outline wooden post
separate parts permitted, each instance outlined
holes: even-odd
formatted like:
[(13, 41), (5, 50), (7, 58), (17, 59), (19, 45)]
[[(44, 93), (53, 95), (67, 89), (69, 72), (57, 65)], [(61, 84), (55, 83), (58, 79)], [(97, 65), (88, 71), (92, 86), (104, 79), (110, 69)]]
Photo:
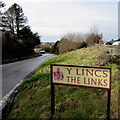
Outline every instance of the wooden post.
[(55, 95), (54, 92), (54, 84), (51, 84), (51, 118), (55, 113), (55, 103), (54, 100), (55, 102), (54, 98), (55, 100), (54, 95)]
[(52, 64), (51, 67), (51, 119), (55, 113), (55, 96), (54, 85), (52, 81), (53, 77), (52, 79)]
[(108, 96), (107, 100), (108, 98), (107, 103), (107, 120), (110, 120), (110, 100), (111, 94), (111, 90), (108, 90)]

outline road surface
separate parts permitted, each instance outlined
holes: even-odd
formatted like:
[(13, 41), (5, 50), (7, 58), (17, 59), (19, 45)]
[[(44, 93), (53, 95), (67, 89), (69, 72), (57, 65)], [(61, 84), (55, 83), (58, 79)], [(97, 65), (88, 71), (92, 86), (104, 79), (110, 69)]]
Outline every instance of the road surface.
[(44, 54), (44, 55), (30, 59), (21, 61), (20, 62), (16, 62), (4, 65), (2, 65), (2, 97), (3, 99), (5, 95), (9, 93), (9, 91), (10, 91), (22, 80), (30, 73), (40, 66), (42, 64), (48, 59), (52, 57), (54, 55), (52, 54)]

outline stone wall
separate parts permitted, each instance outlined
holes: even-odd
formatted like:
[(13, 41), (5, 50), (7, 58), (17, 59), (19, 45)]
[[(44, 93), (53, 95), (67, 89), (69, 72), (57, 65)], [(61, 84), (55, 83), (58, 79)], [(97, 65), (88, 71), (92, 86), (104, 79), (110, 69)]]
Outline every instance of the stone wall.
[(111, 54), (112, 55), (120, 56), (120, 45), (105, 45), (101, 44), (103, 45), (96, 45), (100, 47), (98, 48), (105, 50)]

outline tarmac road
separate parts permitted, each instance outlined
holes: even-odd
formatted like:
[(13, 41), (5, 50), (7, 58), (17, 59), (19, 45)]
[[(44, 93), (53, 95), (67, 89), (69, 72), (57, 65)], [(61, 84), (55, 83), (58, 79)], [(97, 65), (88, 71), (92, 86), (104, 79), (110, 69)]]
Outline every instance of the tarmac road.
[(21, 82), (21, 80), (22, 80), (29, 74), (37, 68), (42, 64), (48, 59), (52, 57), (53, 56), (55, 55), (52, 54), (44, 54), (41, 56), (30, 59), (21, 61), (8, 64), (4, 65), (2, 65), (2, 98), (4, 98), (4, 96), (8, 94), (17, 84)]

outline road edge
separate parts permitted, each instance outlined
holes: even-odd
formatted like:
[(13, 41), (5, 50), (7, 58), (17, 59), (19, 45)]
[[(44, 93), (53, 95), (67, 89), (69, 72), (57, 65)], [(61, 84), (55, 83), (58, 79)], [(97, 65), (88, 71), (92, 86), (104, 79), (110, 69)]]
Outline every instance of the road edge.
[(10, 111), (14, 102), (15, 101), (20, 90), (20, 86), (22, 85), (23, 81), (27, 79), (28, 78), (29, 78), (33, 75), (34, 75), (38, 68), (42, 66), (41, 65), (45, 63), (48, 59), (52, 58), (54, 55), (52, 56), (46, 60), (40, 65), (37, 67), (30, 73), (22, 80), (21, 79), (20, 83), (17, 84), (5, 97), (1, 100), (0, 101), (0, 120), (2, 120), (6, 119), (6, 117)]
[(20, 85), (22, 84), (23, 80), (21, 80), (20, 83), (17, 84), (5, 97), (1, 100), (0, 101), (0, 120), (3, 119), (4, 119), (4, 118), (9, 111), (11, 107), (11, 106), (15, 99), (19, 91)]
[(20, 83), (17, 84), (5, 97), (1, 100), (0, 101), (0, 120), (2, 120), (6, 119), (6, 117), (10, 111), (12, 107), (12, 106), (15, 101), (20, 90), (20, 86), (22, 85), (23, 81), (27, 79), (28, 78), (29, 78), (33, 75), (34, 75), (36, 71), (41, 65), (40, 66), (36, 68), (30, 73), (22, 80), (21, 79)]
[(6, 119), (6, 117), (10, 111), (12, 107), (12, 106), (15, 101), (20, 90), (20, 86), (22, 85), (23, 81), (27, 79), (28, 78), (29, 78), (33, 75), (34, 75), (36, 71), (41, 65), (36, 68), (30, 73), (22, 80), (19, 82), (21, 83), (19, 83), (6, 95), (5, 96), (1, 101), (0, 99), (0, 120), (2, 120)]

